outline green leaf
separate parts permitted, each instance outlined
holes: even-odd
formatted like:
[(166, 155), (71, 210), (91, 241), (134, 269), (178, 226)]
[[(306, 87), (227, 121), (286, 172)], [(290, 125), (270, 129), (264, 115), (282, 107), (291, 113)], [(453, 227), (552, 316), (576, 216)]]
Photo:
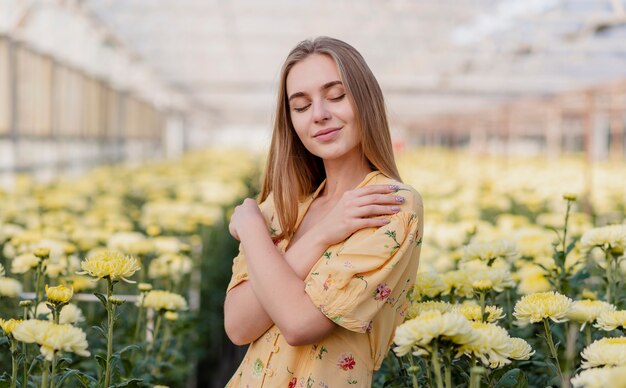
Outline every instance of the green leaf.
[(121, 356), (123, 353), (134, 350), (140, 350), (141, 348), (141, 346), (140, 345), (132, 344), (130, 345), (129, 345), (116, 352), (115, 353), (116, 356)]
[(98, 363), (103, 371), (106, 370), (106, 360), (103, 356), (99, 355), (96, 355), (95, 358)]
[(133, 388), (141, 388), (140, 382), (141, 383), (144, 381), (141, 379), (132, 379), (127, 381), (113, 385), (112, 384), (111, 388), (120, 388), (124, 387)]
[(510, 370), (503, 375), (496, 384), (496, 388), (528, 388), (528, 381), (525, 375), (520, 369), (516, 368), (511, 370)]
[(106, 310), (107, 307), (107, 302), (106, 298), (103, 294), (95, 292), (94, 291), (94, 295), (100, 300)]

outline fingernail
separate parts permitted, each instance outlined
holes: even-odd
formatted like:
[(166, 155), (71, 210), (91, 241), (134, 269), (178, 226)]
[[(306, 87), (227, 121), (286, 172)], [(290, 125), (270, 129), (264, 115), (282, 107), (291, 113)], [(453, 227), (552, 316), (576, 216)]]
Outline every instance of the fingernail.
[(393, 211), (399, 211), (400, 209), (400, 207), (398, 206), (392, 206), (391, 209)]
[(396, 199), (397, 202), (404, 202), (405, 198), (401, 196), (397, 196)]
[(389, 188), (390, 186), (390, 190), (397, 191), (401, 188), (397, 185), (390, 185)]
[(390, 222), (390, 219), (383, 219), (383, 223), (387, 224), (388, 223)]

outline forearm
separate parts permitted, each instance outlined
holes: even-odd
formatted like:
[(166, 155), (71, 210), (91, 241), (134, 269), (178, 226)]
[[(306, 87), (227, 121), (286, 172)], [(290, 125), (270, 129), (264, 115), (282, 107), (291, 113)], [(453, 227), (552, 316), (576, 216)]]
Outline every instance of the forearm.
[[(267, 331), (274, 323), (266, 312), (256, 296), (250, 282), (246, 281), (231, 290), (226, 297), (224, 310), (225, 318), (225, 329), (232, 342), (239, 345), (250, 343), (257, 339)], [(287, 262), (299, 279), (304, 280), (313, 266), (322, 255), (327, 248), (324, 243), (316, 237), (316, 232), (312, 231), (303, 236), (291, 246), (283, 256), (283, 260)]]
[[(290, 343), (300, 343), (310, 338), (314, 338), (325, 335), (334, 325), (316, 308), (304, 290), (304, 282), (297, 271), (306, 276), (325, 248), (316, 248), (322, 251), (318, 254), (314, 252), (309, 252), (309, 256), (299, 256), (306, 248), (315, 246), (314, 239), (310, 239), (308, 244), (304, 240), (288, 252), (286, 260), (275, 247), (268, 235), (256, 232), (240, 234), (244, 249), (247, 253), (249, 280), (255, 295), (264, 310)], [(290, 262), (295, 264), (297, 270), (291, 267)]]

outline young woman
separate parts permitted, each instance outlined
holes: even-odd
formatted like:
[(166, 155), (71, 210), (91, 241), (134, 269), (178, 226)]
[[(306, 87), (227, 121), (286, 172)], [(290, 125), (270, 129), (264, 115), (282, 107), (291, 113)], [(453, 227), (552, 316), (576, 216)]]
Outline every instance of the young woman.
[(230, 233), (241, 242), (240, 253), (234, 260), (232, 277), (225, 301), (225, 330), (235, 344), (250, 344), (246, 355), (227, 387), (370, 387), (373, 372), (379, 368), (391, 345), (395, 327), (401, 323), (408, 304), (407, 295), (415, 280), (421, 243), (423, 206), (420, 196), (412, 187), (402, 184), (394, 161), (382, 93), (376, 80), (360, 54), (352, 46), (335, 39), (323, 37), (299, 43), (287, 57), (281, 73), (273, 136), (259, 205), (249, 198), (236, 208), (230, 222)]

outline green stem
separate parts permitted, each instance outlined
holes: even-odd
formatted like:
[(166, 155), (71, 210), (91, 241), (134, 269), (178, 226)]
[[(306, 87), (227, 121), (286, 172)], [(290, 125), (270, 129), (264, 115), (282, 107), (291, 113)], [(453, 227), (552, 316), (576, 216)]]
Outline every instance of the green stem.
[(53, 354), (52, 366), (52, 370), (50, 380), (50, 388), (56, 388), (55, 379), (56, 368), (57, 362), (57, 358), (56, 354), (57, 353)]
[(477, 371), (477, 363), (476, 356), (472, 353), (470, 364), (470, 381), (469, 388), (480, 388), (480, 375)]
[(48, 382), (49, 372), (50, 362), (46, 360), (44, 363), (42, 375), (41, 388), (48, 388)]
[(109, 276), (107, 278), (108, 285), (107, 290), (107, 315), (108, 321), (107, 346), (107, 350), (104, 387), (107, 388), (109, 387), (111, 378), (111, 362), (113, 343), (113, 334), (114, 314), (115, 310), (114, 306), (111, 302), (111, 297), (113, 293), (113, 283)]
[(444, 362), (445, 364), (445, 384), (446, 388), (453, 388), (452, 384), (451, 371), (452, 367), (451, 358), (451, 351), (449, 345), (445, 350)]
[(555, 346), (553, 340), (551, 332), (547, 318), (544, 318), (543, 322), (546, 335), (546, 337), (551, 355), (555, 362), (559, 376), (562, 382), (562, 386), (566, 386), (567, 382), (564, 378), (560, 365), (558, 358), (558, 354)]
[(485, 292), (482, 292), (481, 290), (479, 297), (479, 305), (480, 303), (481, 312), (480, 319), (481, 317), (481, 322), (485, 322)]
[(149, 346), (148, 349), (148, 355), (150, 355), (156, 343), (160, 328), (163, 314), (159, 311), (157, 318), (154, 331), (153, 332), (153, 336), (152, 341)]
[(588, 322), (587, 323), (585, 326), (585, 346), (589, 346), (591, 344), (592, 338), (591, 328), (591, 324), (592, 323)]
[(606, 300), (608, 303), (612, 303), (611, 296), (612, 296), (613, 280), (612, 272), (613, 262), (611, 254), (607, 251), (605, 251), (606, 261), (606, 270), (607, 283)]
[(567, 233), (569, 216), (571, 208), (571, 201), (567, 200), (567, 206), (565, 218), (564, 232), (563, 236), (562, 245), (562, 251), (565, 256), (566, 250)]
[(443, 388), (443, 382), (441, 372), (441, 368), (440, 363), (438, 357), (438, 343), (436, 339), (433, 343), (431, 353), (431, 359), (434, 375), (435, 373), (436, 385), (437, 383), (437, 388)]
[(26, 343), (22, 343), (22, 349), (24, 357), (23, 372), (23, 378), (22, 387), (27, 387), (28, 385), (28, 374), (29, 370), (28, 351), (28, 344)]
[(408, 354), (407, 357), (409, 359), (410, 367), (411, 371), (410, 372), (412, 383), (413, 388), (419, 388), (418, 383), (417, 377), (415, 369), (415, 366), (412, 354)]
[(170, 339), (171, 332), (169, 324), (166, 324), (164, 334), (162, 339), (161, 344), (157, 357), (157, 364), (159, 364), (163, 358), (165, 352)]
[(143, 324), (143, 300), (145, 296), (145, 293), (142, 293), (142, 301), (139, 307), (138, 316), (137, 320), (134, 334), (133, 339), (133, 343), (137, 343), (139, 338), (139, 333)]
[(36, 311), (38, 305), (41, 300), (41, 289), (42, 267), (42, 261), (40, 260), (37, 266), (35, 280), (35, 299), (34, 303), (32, 307), (33, 314), (32, 314), (34, 318), (37, 318)]
[(17, 345), (16, 340), (11, 337), (13, 336), (9, 336), (10, 346), (11, 355), (12, 361), (12, 365), (11, 384), (10, 388), (14, 388), (16, 387), (17, 377), (18, 366), (17, 361)]

